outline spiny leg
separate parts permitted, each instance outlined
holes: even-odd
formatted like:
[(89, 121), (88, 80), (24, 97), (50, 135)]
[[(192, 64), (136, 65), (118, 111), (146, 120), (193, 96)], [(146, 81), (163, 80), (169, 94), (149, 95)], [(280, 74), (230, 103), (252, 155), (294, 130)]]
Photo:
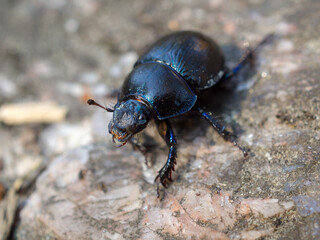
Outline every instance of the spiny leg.
[(224, 75), (224, 78), (228, 79), (229, 78), (233, 77), (234, 75), (238, 73), (238, 71), (242, 69), (245, 64), (253, 59), (254, 55), (259, 49), (261, 47), (265, 44), (274, 39), (275, 35), (273, 34), (269, 34), (257, 45), (252, 49), (249, 49), (246, 54), (242, 57), (236, 67), (235, 67)]
[(219, 134), (221, 136), (225, 139), (224, 140), (228, 141), (232, 143), (239, 148), (242, 152), (245, 158), (249, 157), (248, 156), (248, 153), (245, 148), (238, 144), (237, 137), (230, 132), (225, 129), (225, 126), (222, 125), (218, 123), (218, 121), (213, 117), (211, 113), (204, 111), (201, 107), (197, 107), (196, 110), (210, 123)]
[[(167, 145), (169, 148), (169, 153), (167, 161), (165, 165), (160, 169), (156, 178), (155, 177), (155, 181), (156, 183), (159, 179), (161, 181), (160, 182), (164, 187), (168, 187), (169, 182), (173, 181), (172, 180), (172, 173), (175, 169), (174, 167), (176, 163), (177, 152), (176, 145), (177, 143), (171, 126), (168, 120), (164, 120), (162, 121), (156, 121), (159, 133), (165, 141)], [(159, 183), (158, 181), (157, 187), (157, 191), (158, 197), (160, 196), (159, 187)]]

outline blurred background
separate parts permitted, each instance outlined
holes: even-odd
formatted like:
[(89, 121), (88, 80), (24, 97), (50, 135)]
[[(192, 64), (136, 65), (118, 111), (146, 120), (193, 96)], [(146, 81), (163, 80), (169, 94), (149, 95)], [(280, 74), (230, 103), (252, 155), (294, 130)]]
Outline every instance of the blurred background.
[[(143, 0), (128, 1), (122, 0), (0, 0), (0, 201), (9, 196), (10, 190), (15, 193), (11, 213), (12, 221), (6, 221), (7, 236), (14, 236), (11, 223), (19, 220), (18, 214), (35, 188), (35, 181), (55, 157), (77, 147), (101, 141), (110, 143), (111, 139), (107, 131), (107, 126), (111, 115), (86, 104), (87, 98), (94, 98), (103, 105), (112, 106), (117, 100), (111, 97), (113, 92), (120, 87), (124, 79), (143, 50), (154, 41), (165, 34), (180, 30), (192, 30), (199, 31), (215, 39), (219, 44), (237, 46), (239, 52), (231, 52), (227, 57), (229, 66), (234, 66), (244, 50), (257, 43), (269, 33), (276, 33), (279, 39), (259, 52), (257, 60), (257, 72), (244, 87), (249, 98), (243, 105), (244, 112), (233, 114), (248, 134), (243, 141), (250, 145), (256, 138), (250, 139), (249, 133), (255, 134), (261, 131), (272, 132), (275, 125), (288, 124), (290, 129), (301, 130), (307, 137), (295, 137), (295, 153), (302, 157), (309, 148), (313, 165), (319, 152), (319, 102), (320, 4), (318, 0), (285, 0), (281, 1), (253, 0), (240, 1), (204, 0), (151, 1)], [(318, 227), (313, 229), (315, 238), (320, 237), (319, 216), (310, 221)], [(264, 148), (273, 137), (261, 141), (257, 149)], [(319, 214), (320, 204), (316, 199), (312, 206)], [(261, 154), (262, 158), (269, 159), (270, 148)], [(284, 140), (279, 137), (274, 141), (281, 145)], [(302, 168), (306, 165), (296, 163), (296, 168)], [(300, 190), (296, 190), (300, 195), (306, 190)], [(319, 164), (311, 166), (319, 170)], [(268, 117), (268, 113), (273, 116), (272, 121)], [(257, 90), (253, 87), (258, 82)], [(8, 205), (1, 205), (8, 210)], [(319, 186), (317, 182), (312, 188)]]

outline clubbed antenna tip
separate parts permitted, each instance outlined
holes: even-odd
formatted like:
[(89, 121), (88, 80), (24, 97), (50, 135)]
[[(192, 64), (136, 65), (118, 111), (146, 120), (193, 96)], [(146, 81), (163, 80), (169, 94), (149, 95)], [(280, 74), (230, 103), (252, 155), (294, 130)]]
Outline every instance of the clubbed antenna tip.
[(114, 110), (110, 108), (104, 107), (103, 106), (99, 104), (95, 101), (92, 99), (88, 99), (87, 103), (90, 105), (95, 105), (109, 112), (113, 112)]

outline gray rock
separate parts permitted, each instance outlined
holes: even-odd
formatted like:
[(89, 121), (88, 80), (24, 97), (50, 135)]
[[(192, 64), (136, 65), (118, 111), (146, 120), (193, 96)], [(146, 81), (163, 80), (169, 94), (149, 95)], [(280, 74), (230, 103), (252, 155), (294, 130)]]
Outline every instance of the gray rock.
[(48, 156), (53, 155), (60, 154), (76, 147), (88, 144), (92, 141), (92, 135), (90, 126), (89, 122), (84, 122), (81, 124), (77, 124), (65, 123), (55, 124), (49, 127), (43, 131), (40, 135), (39, 144), (41, 147), (42, 152), (46, 153)]
[[(15, 176), (27, 176), (33, 159), (48, 159), (48, 165), (36, 182), (36, 188), (22, 189), (17, 196), (28, 198), (21, 212), (19, 225), (14, 227), (14, 235), (19, 239), (239, 239), (320, 239), (319, 197), (320, 103), (319, 61), (320, 3), (314, 0), (298, 1), (238, 1), (234, 0), (188, 1), (107, 1), (86, 0), (80, 1), (53, 0), (49, 1), (1, 1), (0, 73), (5, 79), (0, 81), (1, 105), (9, 99), (15, 102), (53, 100), (71, 110), (59, 129), (58, 125), (9, 127), (2, 123), (0, 155), (2, 166), (0, 177), (5, 186), (10, 186)], [(163, 201), (157, 199), (153, 179), (165, 161), (168, 151), (153, 127), (147, 129), (162, 145), (152, 152), (154, 164), (151, 168), (144, 166), (144, 157), (129, 146), (118, 149), (111, 147), (106, 126), (111, 115), (89, 108), (85, 102), (88, 97), (100, 98), (103, 104), (112, 104), (110, 98), (104, 101), (104, 96), (121, 85), (137, 56), (150, 42), (171, 31), (185, 29), (200, 31), (216, 39), (224, 48), (229, 66), (235, 65), (241, 53), (235, 46), (228, 50), (230, 43), (243, 49), (256, 43), (269, 33), (274, 32), (279, 37), (271, 44), (267, 45), (257, 54), (255, 71), (245, 69), (232, 81), (235, 91), (229, 94), (220, 92), (209, 100), (219, 95), (214, 114), (230, 123), (241, 142), (250, 149), (250, 157), (245, 161), (238, 149), (222, 140), (206, 123), (193, 115), (172, 122), (179, 144), (177, 165), (173, 184), (167, 189)], [(96, 139), (103, 139), (103, 143), (90, 145)], [(52, 154), (61, 154), (59, 158), (51, 159)], [(80, 144), (85, 146), (69, 151)], [(65, 126), (69, 132), (64, 135)]]

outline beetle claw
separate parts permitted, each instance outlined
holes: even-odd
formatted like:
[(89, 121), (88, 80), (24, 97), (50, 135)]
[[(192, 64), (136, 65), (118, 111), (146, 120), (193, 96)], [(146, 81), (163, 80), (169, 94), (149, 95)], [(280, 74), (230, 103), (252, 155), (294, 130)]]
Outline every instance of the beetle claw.
[[(156, 177), (154, 181), (156, 184), (157, 182), (157, 186), (156, 190), (157, 194), (157, 199), (158, 197), (161, 201), (164, 197), (164, 194), (161, 198), (160, 189), (160, 184), (165, 188), (167, 188), (169, 183), (173, 181), (164, 176), (160, 176), (160, 172)], [(165, 194), (164, 188), (163, 191)]]

